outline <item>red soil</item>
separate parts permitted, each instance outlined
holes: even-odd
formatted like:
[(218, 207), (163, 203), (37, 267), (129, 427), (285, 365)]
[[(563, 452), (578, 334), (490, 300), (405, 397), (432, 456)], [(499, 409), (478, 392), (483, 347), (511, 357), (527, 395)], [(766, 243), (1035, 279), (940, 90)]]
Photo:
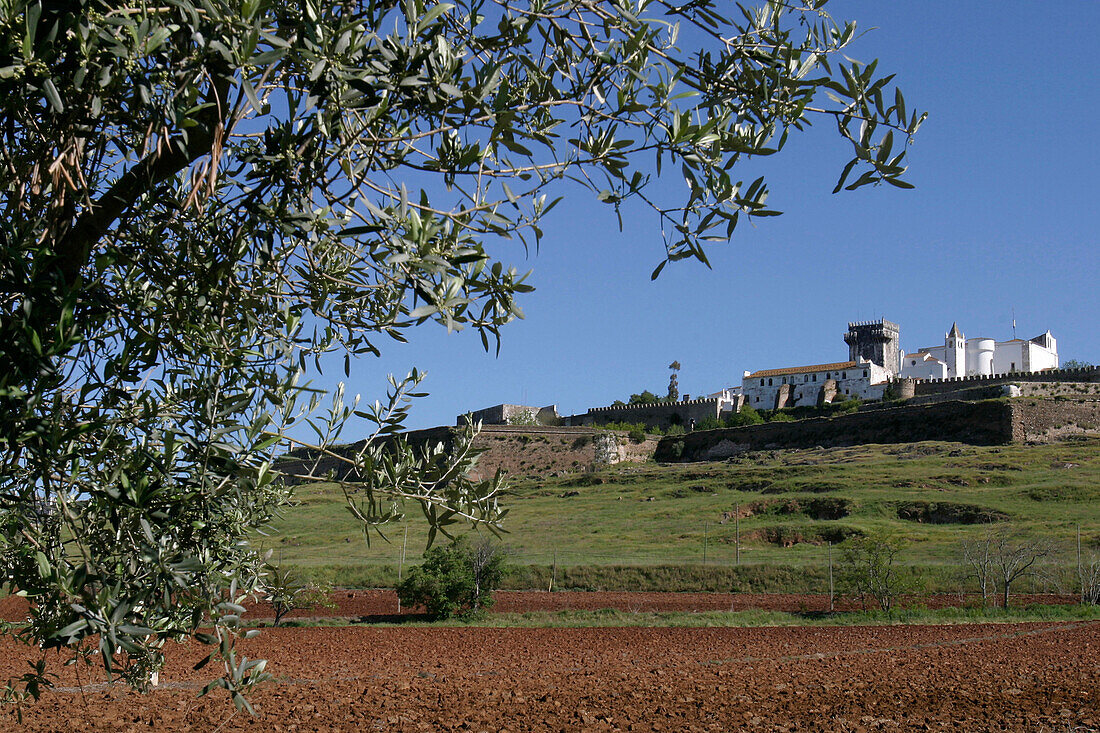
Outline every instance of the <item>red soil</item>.
[[(241, 645), (247, 656), (269, 658), (278, 680), (264, 685), (252, 696), (259, 715), (234, 714), (223, 693), (196, 700), (198, 687), (212, 672), (191, 670), (204, 651), (194, 644), (172, 647), (159, 689), (145, 696), (99, 683), (78, 691), (73, 667), (60, 669), (60, 687), (24, 709), (21, 729), (11, 708), (0, 708), (0, 729), (96, 731), (196, 730), (221, 731), (381, 731), (768, 730), (831, 731), (884, 730), (1093, 730), (1100, 726), (1100, 622), (995, 625), (722, 629), (616, 628), (540, 629), (342, 627), (270, 629)], [(26, 651), (5, 640), (0, 641), (0, 679), (23, 672)], [(87, 686), (89, 669), (80, 672)]]

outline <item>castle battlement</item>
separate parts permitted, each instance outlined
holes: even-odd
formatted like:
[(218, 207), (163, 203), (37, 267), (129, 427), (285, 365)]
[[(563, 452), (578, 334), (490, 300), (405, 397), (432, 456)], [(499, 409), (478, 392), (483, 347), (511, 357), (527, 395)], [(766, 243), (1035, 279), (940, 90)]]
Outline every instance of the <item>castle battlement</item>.
[(678, 401), (674, 402), (644, 403), (627, 404), (616, 406), (609, 406), (589, 408), (586, 413), (595, 413), (624, 410), (664, 408), (673, 408), (677, 406), (717, 405), (721, 401), (717, 398), (701, 398), (699, 399)]
[[(954, 383), (977, 383), (1009, 380), (1032, 381), (1093, 381), (1100, 378), (1100, 367), (1081, 367), (1065, 369), (1051, 369), (1035, 372), (1016, 371), (985, 375), (973, 375), (950, 377), (939, 379), (914, 379), (918, 383), (931, 384)], [(1080, 377), (1089, 377), (1084, 379)]]

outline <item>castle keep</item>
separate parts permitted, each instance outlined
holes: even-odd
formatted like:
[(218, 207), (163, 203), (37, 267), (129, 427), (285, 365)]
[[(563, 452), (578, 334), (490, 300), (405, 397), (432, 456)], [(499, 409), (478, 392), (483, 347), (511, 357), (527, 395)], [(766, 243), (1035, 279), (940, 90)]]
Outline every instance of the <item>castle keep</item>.
[(849, 347), (849, 362), (869, 362), (879, 365), (891, 374), (896, 375), (900, 372), (900, 326), (884, 319), (877, 321), (849, 323), (844, 339)]

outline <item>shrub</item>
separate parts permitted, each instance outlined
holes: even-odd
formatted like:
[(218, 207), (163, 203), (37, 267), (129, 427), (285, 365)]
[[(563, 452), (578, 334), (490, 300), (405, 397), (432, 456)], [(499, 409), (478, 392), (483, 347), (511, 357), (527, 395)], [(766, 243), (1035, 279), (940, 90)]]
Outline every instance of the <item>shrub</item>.
[(890, 613), (898, 597), (913, 590), (915, 586), (913, 579), (903, 575), (895, 562), (902, 548), (902, 541), (882, 533), (874, 533), (866, 536), (850, 538), (844, 542), (841, 579), (851, 594), (865, 604), (868, 598), (873, 599), (885, 613)]
[(630, 430), (628, 436), (631, 441), (638, 444), (643, 443), (646, 439), (646, 434), (644, 429), (639, 427)]
[(262, 590), (263, 598), (274, 614), (274, 625), (278, 626), (283, 618), (293, 610), (310, 610), (320, 607), (331, 609), (336, 607), (330, 598), (332, 589), (330, 585), (303, 580), (291, 569), (284, 569), (268, 563), (264, 568), (265, 574)]
[(538, 425), (536, 413), (530, 410), (522, 410), (508, 417), (506, 421), (508, 425), (515, 426), (534, 426)]
[(699, 421), (695, 426), (695, 430), (710, 430), (722, 427), (722, 423), (717, 418), (711, 417), (706, 417)]
[(677, 436), (684, 435), (686, 432), (683, 426), (679, 424), (672, 424), (666, 432), (666, 435), (671, 436)]
[(397, 594), (402, 604), (410, 606), (422, 606), (433, 619), (445, 619), (455, 615), (470, 616), (490, 607), (493, 602), (492, 591), (499, 586), (503, 572), (504, 554), (500, 546), (487, 539), (472, 543), (464, 537), (459, 537), (446, 547), (436, 546), (426, 552), (422, 564), (413, 568), (397, 588)]
[(738, 427), (748, 425), (762, 424), (764, 420), (757, 410), (746, 404), (741, 407), (740, 411), (732, 415), (726, 419), (725, 424), (728, 427)]

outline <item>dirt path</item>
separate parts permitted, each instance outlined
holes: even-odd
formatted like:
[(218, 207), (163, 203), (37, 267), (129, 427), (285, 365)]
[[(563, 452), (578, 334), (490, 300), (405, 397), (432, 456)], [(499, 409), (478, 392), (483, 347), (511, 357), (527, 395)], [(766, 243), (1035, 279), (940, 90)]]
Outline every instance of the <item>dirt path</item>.
[[(221, 730), (298, 731), (754, 730), (844, 731), (867, 730), (989, 730), (1078, 731), (1100, 729), (1100, 621), (1062, 624), (725, 629), (582, 628), (576, 629), (387, 628), (370, 627), (273, 629), (246, 643), (245, 654), (273, 659), (272, 670), (280, 679), (254, 694), (258, 717), (236, 714)], [(214, 730), (231, 711), (222, 695), (197, 701), (195, 695), (204, 673), (190, 669), (202, 652), (191, 646), (174, 649), (159, 690), (145, 696), (99, 685), (77, 692), (72, 667), (58, 681), (66, 688), (25, 709), (24, 731), (165, 730)], [(0, 642), (0, 673), (17, 672), (22, 651), (5, 641)], [(10, 712), (0, 712), (0, 729), (16, 728)]]

